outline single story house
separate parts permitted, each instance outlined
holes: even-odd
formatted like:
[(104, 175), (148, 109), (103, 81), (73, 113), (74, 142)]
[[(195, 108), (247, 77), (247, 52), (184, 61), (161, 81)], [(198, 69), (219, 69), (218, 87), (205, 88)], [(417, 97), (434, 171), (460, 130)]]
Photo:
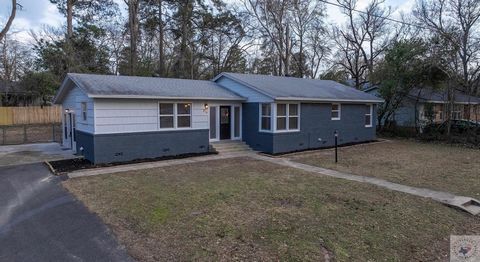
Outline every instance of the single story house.
[[(446, 91), (440, 90), (434, 90), (427, 88), (415, 88), (408, 94), (398, 109), (394, 113), (391, 120), (396, 126), (414, 128), (416, 124), (420, 127), (428, 123), (440, 123), (447, 120), (446, 111), (446, 107), (448, 104), (448, 96)], [(454, 96), (454, 107), (451, 113), (451, 119), (462, 120), (480, 121), (480, 97), (471, 96), (459, 91), (455, 91)], [(380, 97), (378, 90), (379, 86), (373, 86), (363, 90), (368, 93)]]
[(72, 149), (94, 163), (104, 163), (165, 156), (208, 152), (210, 143), (222, 140), (241, 140), (257, 151), (273, 154), (334, 146), (334, 131), (339, 133), (339, 144), (358, 143), (376, 139), (376, 104), (383, 101), (377, 97), (333, 81), (247, 74), (222, 73), (210, 81), (124, 76), (81, 74), (68, 74), (54, 98), (54, 103), (63, 105), (63, 145)]
[(0, 81), (0, 106), (30, 106), (41, 105), (43, 101), (39, 97), (25, 89), (19, 82)]

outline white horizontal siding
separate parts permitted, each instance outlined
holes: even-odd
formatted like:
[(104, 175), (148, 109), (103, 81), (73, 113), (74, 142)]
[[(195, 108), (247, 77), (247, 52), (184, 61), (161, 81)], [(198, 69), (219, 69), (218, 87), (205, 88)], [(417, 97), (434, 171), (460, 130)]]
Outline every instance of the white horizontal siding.
[(228, 78), (224, 76), (223, 76), (216, 80), (216, 83), (229, 90), (243, 97), (247, 98), (247, 102), (262, 102), (260, 103), (269, 102), (273, 102), (273, 99), (249, 87)]
[[(110, 133), (144, 132), (155, 131), (159, 131), (159, 123), (158, 104), (163, 101), (156, 100), (126, 99), (95, 99), (95, 133), (101, 134)], [(205, 102), (173, 101), (165, 101), (165, 103), (173, 103), (177, 102), (192, 103), (192, 129), (208, 129), (209, 125), (208, 120), (208, 112), (204, 112), (203, 109)]]

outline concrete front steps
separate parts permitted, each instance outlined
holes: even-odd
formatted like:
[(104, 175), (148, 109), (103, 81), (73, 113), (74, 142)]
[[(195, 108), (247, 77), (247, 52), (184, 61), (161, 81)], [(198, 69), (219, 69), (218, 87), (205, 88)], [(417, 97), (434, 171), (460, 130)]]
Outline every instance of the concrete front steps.
[(237, 140), (222, 140), (224, 141), (213, 142), (210, 144), (212, 148), (212, 149), (221, 154), (224, 153), (251, 153), (255, 152), (243, 141)]

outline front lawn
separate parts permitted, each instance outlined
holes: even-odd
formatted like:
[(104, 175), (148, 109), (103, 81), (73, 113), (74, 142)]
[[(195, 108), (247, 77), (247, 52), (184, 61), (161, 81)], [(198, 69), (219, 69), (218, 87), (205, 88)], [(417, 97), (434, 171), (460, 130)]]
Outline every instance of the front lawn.
[(354, 174), (381, 178), (389, 181), (412, 186), (421, 187), (453, 193), (476, 198), (480, 198), (480, 150), (442, 144), (424, 143), (406, 140), (392, 140), (387, 142), (359, 145), (351, 147), (339, 148), (339, 163), (334, 163), (334, 151), (329, 149), (296, 154), (288, 156), (292, 160), (303, 163)]
[(224, 260), (289, 261), (321, 261), (333, 256), (337, 261), (396, 260), (448, 260), (450, 234), (480, 234), (480, 218), (450, 208), (433, 201), (383, 189), (370, 185), (322, 176), (248, 158), (228, 159), (116, 174), (65, 180), (64, 185), (108, 224), (133, 257), (141, 261), (189, 260), (212, 261)]

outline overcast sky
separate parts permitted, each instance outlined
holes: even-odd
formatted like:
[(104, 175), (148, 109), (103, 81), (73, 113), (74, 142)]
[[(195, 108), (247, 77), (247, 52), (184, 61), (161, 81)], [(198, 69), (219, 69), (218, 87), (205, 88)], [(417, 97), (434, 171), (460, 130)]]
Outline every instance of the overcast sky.
[[(23, 9), (18, 11), (11, 30), (10, 33), (14, 33), (16, 38), (23, 41), (29, 41), (31, 38), (29, 33), (31, 30), (36, 31), (41, 29), (43, 25), (56, 26), (60, 26), (65, 23), (65, 19), (58, 11), (55, 5), (51, 4), (49, 0), (17, 0), (23, 7)], [(414, 4), (416, 0), (386, 0), (386, 4), (395, 10), (394, 17), (398, 18), (398, 14), (401, 12), (409, 12)], [(342, 23), (345, 18), (341, 13), (338, 7), (327, 5), (328, 20), (332, 23)], [(11, 0), (0, 0), (0, 27), (3, 28), (11, 9)], [(361, 9), (367, 5), (371, 0), (358, 0), (358, 8)], [(121, 9), (125, 9), (125, 5), (123, 0), (114, 0), (120, 5)], [(235, 0), (228, 0), (228, 2), (235, 2)], [(331, 0), (330, 1), (335, 2), (335, 0)]]

